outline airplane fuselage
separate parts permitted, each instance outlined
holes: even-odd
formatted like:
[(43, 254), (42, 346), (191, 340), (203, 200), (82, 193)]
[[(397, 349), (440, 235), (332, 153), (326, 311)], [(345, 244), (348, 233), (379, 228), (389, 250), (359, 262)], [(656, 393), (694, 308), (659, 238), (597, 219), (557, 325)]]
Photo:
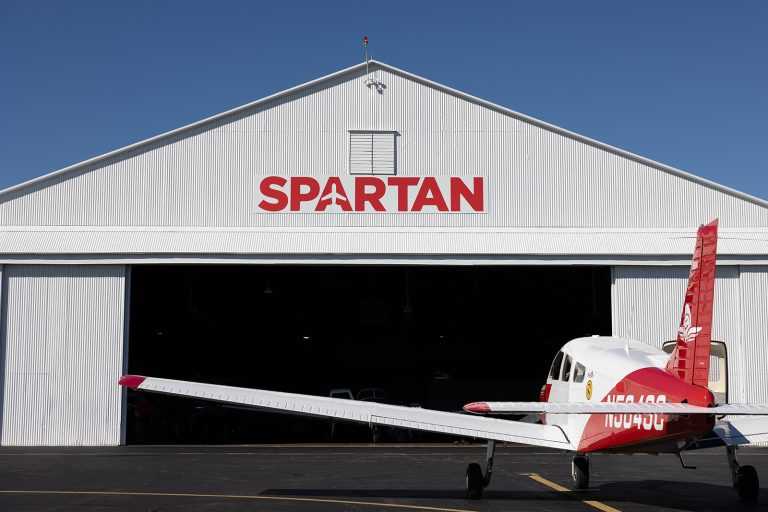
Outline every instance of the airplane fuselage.
[[(552, 368), (542, 391), (541, 400), (552, 402), (684, 403), (702, 406), (714, 405), (714, 396), (708, 389), (686, 383), (665, 369), (669, 356), (660, 350), (633, 340), (610, 337), (576, 338), (564, 345), (555, 362), (559, 362), (560, 369)], [(679, 451), (690, 442), (711, 432), (715, 422), (712, 416), (685, 416), (660, 414), (542, 414), (543, 423), (560, 426), (580, 453), (600, 451), (661, 453)]]

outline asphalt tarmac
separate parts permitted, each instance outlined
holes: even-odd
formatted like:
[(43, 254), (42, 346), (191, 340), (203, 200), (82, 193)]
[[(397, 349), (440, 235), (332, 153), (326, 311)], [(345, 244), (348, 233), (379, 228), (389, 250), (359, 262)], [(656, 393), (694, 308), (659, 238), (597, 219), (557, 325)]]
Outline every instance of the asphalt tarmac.
[[(544, 449), (510, 446), (498, 448), (493, 479), (482, 500), (465, 500), (463, 488), (466, 464), (483, 461), (484, 446), (453, 445), (401, 446), (384, 444), (373, 446), (323, 446), (303, 445), (281, 446), (137, 446), (110, 448), (0, 448), (0, 511), (208, 511), (323, 512), (327, 511), (394, 512), (469, 512), (523, 510), (548, 511), (768, 510), (768, 491), (764, 490), (761, 503), (752, 507), (741, 506), (731, 486), (724, 449), (691, 452), (685, 462), (699, 467), (695, 470), (683, 469), (675, 456), (593, 455), (591, 490), (571, 491), (570, 455)], [(768, 450), (743, 449), (738, 452), (741, 464), (753, 464), (768, 484)]]

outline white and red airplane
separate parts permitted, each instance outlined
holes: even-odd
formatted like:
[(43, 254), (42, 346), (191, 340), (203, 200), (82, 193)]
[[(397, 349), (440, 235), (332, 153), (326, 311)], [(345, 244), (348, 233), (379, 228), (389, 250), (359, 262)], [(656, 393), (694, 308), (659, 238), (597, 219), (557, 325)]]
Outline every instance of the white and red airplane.
[[(123, 376), (118, 383), (132, 389), (184, 396), (307, 415), (463, 436), (488, 441), (485, 470), (475, 462), (466, 468), (467, 497), (479, 498), (490, 481), (496, 441), (503, 441), (573, 451), (572, 473), (576, 488), (587, 488), (589, 483), (589, 454), (597, 452), (624, 453), (670, 453), (678, 455), (683, 466), (682, 451), (725, 445), (733, 485), (743, 501), (755, 501), (759, 492), (758, 477), (754, 467), (738, 465), (735, 452), (737, 446), (768, 441), (768, 404), (718, 404), (708, 387), (718, 225), (715, 221), (699, 228), (675, 347), (671, 356), (647, 344), (624, 338), (595, 336), (571, 340), (557, 353), (538, 402), (474, 402), (463, 407), (467, 413), (448, 412), (368, 402), (130, 375)], [(538, 414), (542, 418), (536, 423), (484, 416)]]

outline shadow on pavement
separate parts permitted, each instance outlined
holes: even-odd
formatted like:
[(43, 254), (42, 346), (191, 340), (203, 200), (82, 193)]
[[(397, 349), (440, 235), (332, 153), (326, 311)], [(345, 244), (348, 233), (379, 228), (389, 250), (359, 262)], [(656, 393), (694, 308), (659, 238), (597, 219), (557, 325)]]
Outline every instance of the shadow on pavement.
[[(731, 486), (689, 482), (678, 482), (654, 480), (640, 481), (604, 484), (588, 490), (563, 493), (550, 491), (544, 488), (540, 491), (522, 491), (486, 490), (481, 501), (494, 500), (519, 501), (575, 501), (596, 500), (621, 509), (621, 503), (673, 510), (702, 511), (768, 510), (768, 503), (760, 503), (753, 506), (742, 504)], [(462, 490), (418, 489), (281, 489), (268, 489), (259, 494), (267, 496), (308, 497), (339, 499), (381, 498), (453, 500), (466, 500)]]
[[(686, 482), (659, 480), (643, 480), (645, 481), (617, 482), (604, 484), (579, 494), (580, 499), (592, 499), (614, 504), (618, 502), (630, 503), (675, 510), (717, 511), (746, 510), (768, 510), (768, 503), (763, 502), (756, 505), (749, 505), (741, 503), (734, 489), (729, 485), (718, 485), (696, 482)], [(760, 495), (763, 500), (768, 500), (768, 494), (763, 490)]]

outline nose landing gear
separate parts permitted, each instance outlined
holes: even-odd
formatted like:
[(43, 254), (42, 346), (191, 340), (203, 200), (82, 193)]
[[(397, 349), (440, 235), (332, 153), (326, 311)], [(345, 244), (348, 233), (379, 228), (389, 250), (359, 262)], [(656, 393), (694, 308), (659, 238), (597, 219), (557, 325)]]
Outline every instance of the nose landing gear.
[(486, 455), (486, 467), (484, 473), (479, 463), (472, 463), (468, 465), (466, 473), (466, 497), (469, 499), (481, 499), (484, 488), (488, 486), (491, 480), (493, 464), (496, 442), (490, 439), (487, 444)]
[(753, 466), (749, 465), (741, 466), (736, 459), (736, 446), (728, 446), (726, 448), (729, 466), (731, 473), (733, 487), (737, 492), (741, 501), (745, 503), (756, 503), (759, 493), (759, 480), (757, 472)]

